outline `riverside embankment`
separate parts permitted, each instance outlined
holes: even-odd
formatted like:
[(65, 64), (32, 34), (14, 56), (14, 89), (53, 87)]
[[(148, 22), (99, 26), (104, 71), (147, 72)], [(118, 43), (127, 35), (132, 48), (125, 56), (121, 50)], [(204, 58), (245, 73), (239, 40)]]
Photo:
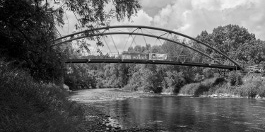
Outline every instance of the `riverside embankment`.
[(184, 97), (173, 95), (159, 95), (146, 93), (132, 92), (125, 92), (115, 89), (92, 89), (88, 90), (83, 90), (74, 92), (70, 99), (78, 102), (88, 107), (86, 118), (88, 122), (87, 129), (93, 131), (97, 130), (114, 131), (166, 131), (170, 132), (179, 131), (203, 132), (208, 131), (231, 131), (235, 132), (248, 131), (254, 131), (261, 132), (265, 130), (265, 118), (264, 114), (265, 104), (265, 100), (260, 100), (244, 98), (215, 98), (193, 97)]
[(102, 104), (110, 102), (114, 102), (119, 100), (123, 100), (131, 98), (139, 98), (143, 97), (160, 96), (154, 94), (138, 92), (129, 92), (123, 91), (119, 89), (115, 89), (111, 88), (113, 89), (93, 89), (85, 90), (73, 91), (70, 95), (69, 99), (73, 101), (75, 101), (82, 105), (85, 110), (85, 117), (86, 119), (84, 123), (83, 123), (86, 130), (89, 131), (116, 131), (127, 132), (144, 131), (148, 132), (149, 131), (153, 131), (152, 129), (146, 128), (141, 128), (135, 127), (123, 129), (122, 128), (115, 118), (116, 117), (111, 117), (109, 113), (108, 113), (104, 111), (108, 108), (102, 108)]

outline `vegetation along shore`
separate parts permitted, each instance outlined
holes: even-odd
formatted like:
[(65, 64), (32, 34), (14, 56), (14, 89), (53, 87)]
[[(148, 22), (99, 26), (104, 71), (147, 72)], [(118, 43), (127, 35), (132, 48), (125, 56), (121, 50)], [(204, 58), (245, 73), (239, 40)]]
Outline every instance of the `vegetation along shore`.
[[(148, 129), (142, 130), (137, 128), (126, 130), (122, 130), (118, 127), (108, 126), (108, 115), (106, 115), (92, 105), (80, 103), (79, 99), (69, 99), (69, 93), (62, 86), (68, 85), (71, 91), (89, 89), (114, 88), (120, 88), (121, 91), (115, 92), (125, 96), (117, 96), (120, 98), (134, 97), (147, 96), (151, 95), (145, 93), (159, 93), (198, 96), (207, 96), (216, 97), (221, 96), (263, 98), (265, 97), (265, 82), (262, 76), (264, 71), (260, 73), (253, 73), (247, 74), (240, 71), (226, 71), (226, 75), (221, 74), (220, 70), (208, 68), (165, 65), (135, 64), (108, 64), (104, 63), (84, 64), (65, 64), (65, 61), (70, 58), (86, 58), (89, 56), (84, 56), (80, 50), (86, 50), (88, 45), (82, 42), (76, 47), (72, 46), (72, 40), (61, 46), (54, 46), (53, 40), (62, 36), (56, 27), (63, 27), (65, 18), (65, 13), (69, 11), (74, 12), (78, 19), (78, 24), (76, 24), (76, 30), (80, 30), (109, 25), (109, 21), (115, 18), (118, 21), (130, 18), (138, 12), (141, 7), (138, 0), (105, 0), (101, 1), (95, 0), (90, 1), (82, 0), (65, 2), (64, 5), (55, 9), (53, 5), (44, 0), (1, 0), (0, 5), (0, 40), (1, 40), (0, 51), (0, 131), (11, 132), (49, 132), (104, 131), (153, 131)], [(244, 27), (231, 24), (215, 27), (212, 32), (203, 31), (198, 35), (195, 38), (210, 45), (245, 67), (256, 65), (261, 65), (264, 70), (265, 55), (265, 42), (257, 38)], [(187, 60), (194, 61), (208, 61), (200, 55), (192, 50), (168, 41), (164, 41), (161, 45), (155, 45), (147, 44), (144, 46), (136, 45), (125, 50), (124, 53), (142, 53), (146, 54), (150, 53), (165, 54), (169, 56), (179, 56), (180, 52)], [(213, 57), (217, 58), (224, 64), (229, 64), (226, 59), (212, 51), (212, 49), (205, 47), (201, 47), (194, 41), (185, 40), (172, 35), (172, 40), (189, 45), (192, 48), (197, 48)], [(105, 6), (112, 2), (113, 10), (109, 13), (105, 12)], [(117, 98), (116, 95), (105, 94), (111, 98)], [(110, 58), (110, 56), (101, 54), (100, 57), (105, 58)], [(122, 91), (134, 91), (131, 95)], [(97, 46), (104, 46), (98, 40)], [(94, 38), (97, 42), (98, 38)]]

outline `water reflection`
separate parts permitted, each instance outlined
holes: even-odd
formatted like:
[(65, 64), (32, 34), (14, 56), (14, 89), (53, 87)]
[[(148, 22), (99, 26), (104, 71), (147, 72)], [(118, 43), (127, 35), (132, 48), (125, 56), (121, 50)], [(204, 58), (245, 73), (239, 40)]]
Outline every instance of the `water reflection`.
[(143, 128), (150, 127), (156, 130), (179, 131), (214, 131), (219, 132), (229, 131), (233, 132), (238, 131), (265, 131), (265, 101), (261, 100), (243, 99), (224, 99), (202, 98), (179, 97), (175, 96), (168, 97), (152, 97), (136, 99), (131, 99), (120, 101), (115, 101), (102, 104), (105, 108), (105, 112), (115, 118), (116, 118), (123, 128), (141, 127)]

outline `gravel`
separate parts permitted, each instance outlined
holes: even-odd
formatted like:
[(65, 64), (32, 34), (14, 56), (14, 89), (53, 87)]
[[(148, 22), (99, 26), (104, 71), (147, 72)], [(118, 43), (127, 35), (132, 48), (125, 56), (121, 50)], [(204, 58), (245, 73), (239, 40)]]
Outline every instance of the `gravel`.
[(107, 131), (114, 132), (150, 132), (154, 131), (154, 130), (146, 128), (147, 129), (137, 128), (130, 128), (125, 130), (121, 129), (120, 125), (116, 122), (113, 122), (112, 118), (104, 113), (98, 107), (94, 106), (95, 102), (109, 101), (120, 100), (130, 98), (136, 98), (150, 96), (159, 96), (154, 94), (149, 93), (133, 92), (129, 92), (123, 91), (119, 89), (90, 89), (88, 90), (81, 90), (72, 92), (69, 99), (75, 101), (79, 103), (84, 107), (85, 111), (85, 121), (83, 122), (83, 126), (87, 132), (109, 132)]

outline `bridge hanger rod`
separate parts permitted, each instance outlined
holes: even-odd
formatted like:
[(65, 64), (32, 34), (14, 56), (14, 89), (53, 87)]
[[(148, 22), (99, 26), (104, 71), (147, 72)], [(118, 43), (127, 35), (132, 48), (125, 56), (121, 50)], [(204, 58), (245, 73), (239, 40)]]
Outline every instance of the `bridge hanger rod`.
[(179, 42), (177, 42), (173, 40), (162, 37), (159, 37), (154, 35), (139, 33), (123, 32), (109, 32), (107, 33), (91, 34), (88, 36), (82, 36), (75, 38), (70, 39), (62, 42), (57, 43), (56, 45), (59, 45), (64, 43), (69, 42), (80, 39), (88, 37), (98, 36), (109, 35), (129, 35), (127, 34), (136, 35), (145, 36), (153, 38), (161, 39), (171, 42), (175, 43), (179, 45), (181, 45), (185, 47), (195, 51), (213, 60), (215, 60), (215, 59), (204, 53), (203, 52), (196, 49), (192, 47), (189, 47), (189, 46)]
[[(184, 34), (177, 32), (166, 29), (154, 27), (149, 26), (133, 25), (118, 25), (116, 26), (109, 26), (97, 28), (94, 28), (79, 32), (74, 33), (69, 35), (64, 36), (60, 38), (53, 40), (53, 42), (57, 41), (61, 39), (65, 38), (79, 34), (88, 32), (93, 31), (95, 31), (105, 29), (110, 30), (108, 29), (115, 28), (134, 28), (143, 29), (141, 28), (150, 29), (157, 30), (166, 32), (175, 34), (189, 39), (206, 46), (207, 47), (215, 51), (223, 56), (232, 62), (241, 69), (243, 69), (238, 63), (230, 58), (226, 55), (224, 54), (220, 51), (212, 47), (208, 44), (194, 38)], [(54, 46), (57, 44), (53, 45)]]

